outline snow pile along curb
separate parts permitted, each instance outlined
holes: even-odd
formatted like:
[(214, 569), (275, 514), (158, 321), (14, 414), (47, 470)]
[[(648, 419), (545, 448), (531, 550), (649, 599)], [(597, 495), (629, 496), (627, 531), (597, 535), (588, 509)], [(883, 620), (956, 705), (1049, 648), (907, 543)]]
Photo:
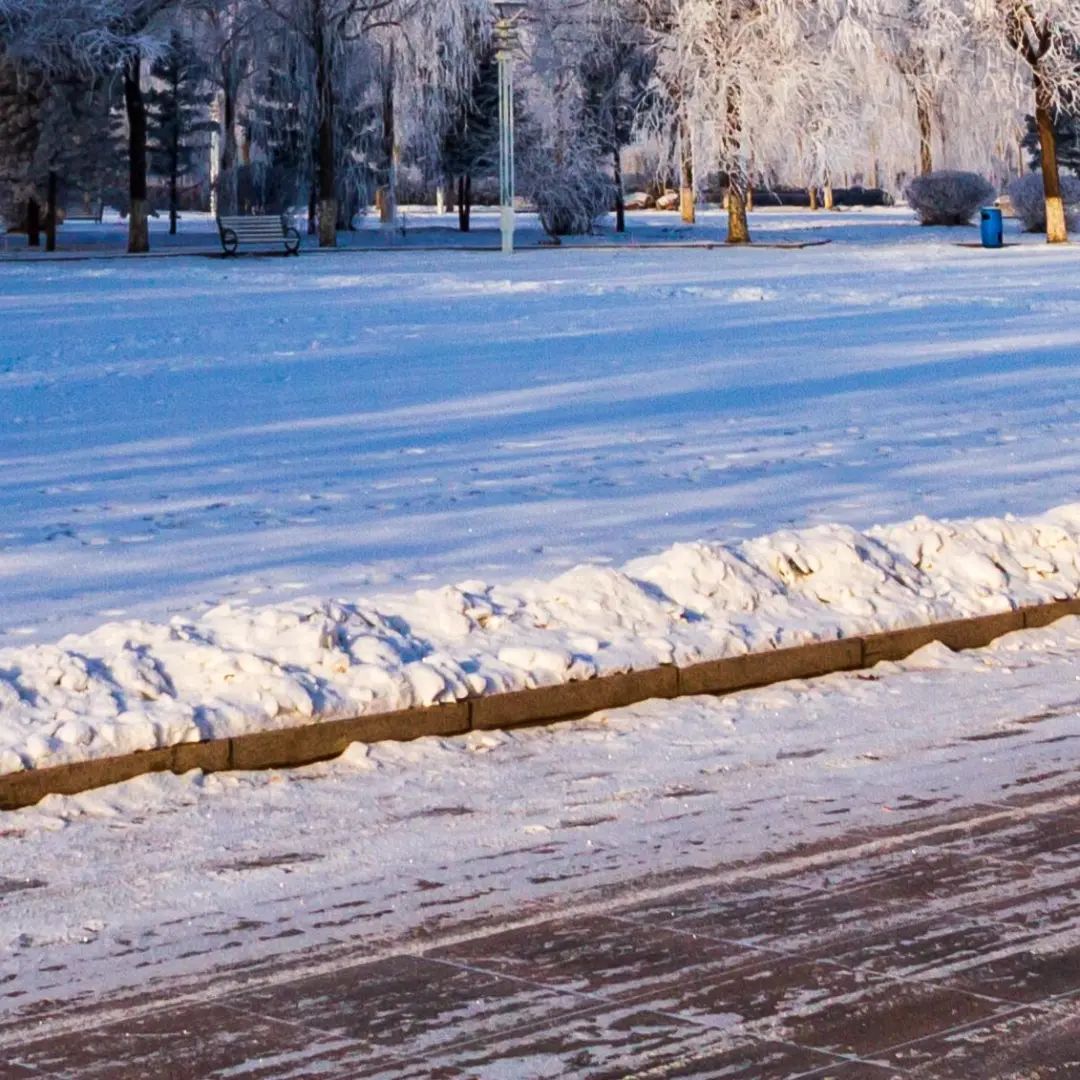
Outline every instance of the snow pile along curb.
[[(257, 747), (258, 732), (322, 728), (327, 754), (364, 720), (369, 738), (402, 731), (388, 715), (423, 708), (442, 717), (437, 726), (443, 732), (556, 717), (629, 700), (727, 688), (727, 675), (694, 680), (713, 661), (742, 656), (738, 686), (769, 680), (754, 674), (772, 653), (807, 643), (848, 642), (845, 656), (815, 661), (805, 673), (855, 666), (889, 654), (855, 639), (1075, 598), (1080, 593), (1080, 503), (1034, 518), (939, 522), (923, 518), (862, 533), (840, 525), (782, 532), (729, 547), (684, 543), (618, 570), (583, 565), (551, 581), (492, 586), (477, 582), (354, 603), (307, 601), (272, 607), (219, 606), (197, 618), (174, 618), (169, 624), (113, 623), (56, 644), (0, 650), (0, 775), (155, 750), (161, 760), (150, 768), (181, 768), (196, 763), (192, 743), (218, 746), (218, 767), (254, 767), (270, 758), (243, 750)], [(576, 707), (514, 706), (517, 692), (566, 686), (542, 696), (553, 703), (570, 694)], [(1023, 616), (986, 625), (999, 633), (1025, 625)], [(592, 704), (586, 690), (595, 677), (627, 673), (622, 680), (597, 680)]]

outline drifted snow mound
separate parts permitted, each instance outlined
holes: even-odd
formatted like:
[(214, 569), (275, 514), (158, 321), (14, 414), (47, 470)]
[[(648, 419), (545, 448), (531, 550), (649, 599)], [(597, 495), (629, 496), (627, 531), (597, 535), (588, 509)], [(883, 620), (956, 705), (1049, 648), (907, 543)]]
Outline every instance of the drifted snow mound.
[(265, 607), (221, 605), (197, 617), (176, 617), (166, 625), (137, 622), (112, 623), (57, 643), (0, 650), (0, 773), (334, 718), (364, 715), (674, 663), (685, 663), (1004, 610), (1080, 594), (1080, 503), (1036, 517), (944, 522), (923, 518), (862, 532), (836, 525), (781, 532), (732, 546), (684, 543), (620, 569), (582, 565), (550, 581), (493, 586), (478, 582), (354, 602), (304, 601)]

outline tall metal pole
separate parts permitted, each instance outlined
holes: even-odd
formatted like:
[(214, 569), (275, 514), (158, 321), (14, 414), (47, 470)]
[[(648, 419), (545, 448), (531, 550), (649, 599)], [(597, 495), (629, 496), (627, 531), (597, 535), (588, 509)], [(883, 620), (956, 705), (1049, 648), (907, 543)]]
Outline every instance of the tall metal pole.
[(510, 254), (514, 251), (515, 212), (514, 208), (515, 186), (514, 157), (513, 59), (513, 48), (516, 36), (511, 22), (504, 18), (496, 24), (496, 33), (499, 46), (497, 53), (499, 90), (500, 128), (500, 223), (503, 253)]

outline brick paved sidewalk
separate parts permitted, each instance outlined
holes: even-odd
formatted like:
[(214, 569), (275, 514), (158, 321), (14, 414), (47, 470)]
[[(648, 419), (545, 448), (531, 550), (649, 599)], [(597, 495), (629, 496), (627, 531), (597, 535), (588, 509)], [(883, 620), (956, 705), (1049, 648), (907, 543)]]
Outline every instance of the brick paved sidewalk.
[(53, 1034), (46, 1016), (0, 1064), (0, 1077), (148, 1078), (259, 1077), (511, 1078), (584, 1077), (835, 1077), (839, 1080), (897, 1077), (1039, 1080), (1080, 1077), (1080, 782), (1025, 805), (981, 805), (944, 819), (927, 818), (882, 834), (865, 832), (745, 868), (721, 868), (690, 883), (638, 882), (610, 897), (530, 922), (419, 944), (369, 963), (350, 955), (311, 969), (281, 970), (225, 995), (210, 984), (199, 1002), (172, 1005), (167, 993), (126, 1008), (122, 1017), (96, 1026), (89, 1016), (64, 1019)]

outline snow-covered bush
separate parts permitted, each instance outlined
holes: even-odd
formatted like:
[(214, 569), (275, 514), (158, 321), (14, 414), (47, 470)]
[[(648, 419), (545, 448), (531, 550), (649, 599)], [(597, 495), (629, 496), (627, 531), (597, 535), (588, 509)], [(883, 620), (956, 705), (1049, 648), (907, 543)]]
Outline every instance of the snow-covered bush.
[[(1046, 232), (1046, 210), (1043, 175), (1040, 170), (1015, 180), (1009, 185), (1008, 192), (1016, 215), (1027, 232)], [(1080, 179), (1062, 174), (1061, 184), (1068, 228), (1072, 231), (1080, 229)]]
[(611, 179), (602, 172), (590, 154), (572, 155), (560, 163), (554, 156), (538, 152), (530, 164), (528, 185), (531, 198), (536, 206), (543, 228), (552, 237), (589, 234), (598, 218), (610, 210), (613, 202), (614, 188)]
[(992, 186), (980, 175), (969, 172), (944, 170), (917, 177), (910, 182), (904, 194), (922, 225), (934, 225), (955, 226), (969, 224), (977, 209), (991, 199), (994, 193)]

